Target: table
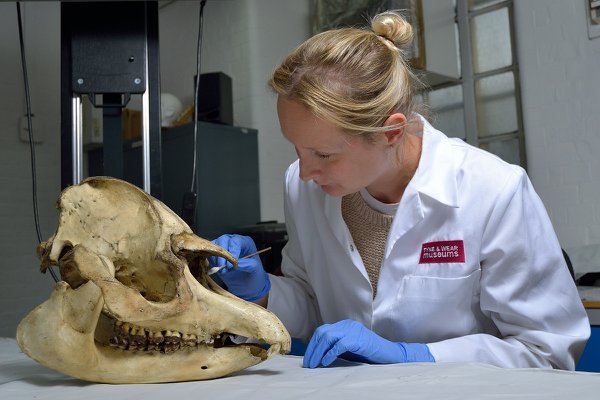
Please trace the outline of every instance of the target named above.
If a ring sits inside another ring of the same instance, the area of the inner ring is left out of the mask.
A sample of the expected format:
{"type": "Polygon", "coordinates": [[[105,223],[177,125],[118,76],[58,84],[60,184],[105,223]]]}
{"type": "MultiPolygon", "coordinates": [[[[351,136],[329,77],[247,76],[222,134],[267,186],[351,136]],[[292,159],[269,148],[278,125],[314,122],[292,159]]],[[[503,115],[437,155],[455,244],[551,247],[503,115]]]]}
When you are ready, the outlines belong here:
{"type": "Polygon", "coordinates": [[[213,380],[164,384],[138,384],[122,385],[94,384],[69,377],[41,366],[21,353],[13,338],[0,338],[0,399],[12,400],[31,399],[43,400],[50,399],[72,400],[171,399],[292,399],[359,399],[363,400],[374,399],[507,399],[598,399],[600,391],[600,374],[534,369],[504,369],[484,364],[472,363],[460,363],[377,365],[366,365],[337,360],[333,367],[313,369],[302,368],[302,358],[295,356],[278,356],[228,377],[213,380]]]}
{"type": "Polygon", "coordinates": [[[577,366],[577,370],[600,372],[600,287],[594,286],[593,287],[579,286],[578,290],[589,319],[591,327],[591,334],[584,351],[577,366]]]}

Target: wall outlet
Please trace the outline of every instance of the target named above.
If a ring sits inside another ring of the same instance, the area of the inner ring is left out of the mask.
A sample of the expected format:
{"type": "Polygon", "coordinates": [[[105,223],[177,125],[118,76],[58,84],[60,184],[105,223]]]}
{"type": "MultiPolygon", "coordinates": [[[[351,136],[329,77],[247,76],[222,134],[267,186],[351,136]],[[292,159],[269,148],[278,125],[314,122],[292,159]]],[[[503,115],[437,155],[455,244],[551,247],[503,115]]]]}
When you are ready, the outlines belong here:
{"type": "MultiPolygon", "coordinates": [[[[36,118],[34,114],[32,114],[31,117],[33,128],[33,143],[43,143],[43,127],[39,123],[39,119],[36,118]]],[[[24,142],[29,142],[29,133],[28,116],[21,116],[19,122],[18,130],[20,140],[24,142]]]]}

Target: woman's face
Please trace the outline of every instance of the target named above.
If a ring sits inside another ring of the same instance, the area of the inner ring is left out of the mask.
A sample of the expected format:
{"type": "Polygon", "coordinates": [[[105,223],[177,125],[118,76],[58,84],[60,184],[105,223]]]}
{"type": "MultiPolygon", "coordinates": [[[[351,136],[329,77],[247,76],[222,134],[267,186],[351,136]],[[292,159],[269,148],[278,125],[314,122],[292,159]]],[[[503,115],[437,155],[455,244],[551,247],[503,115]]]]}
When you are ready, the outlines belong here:
{"type": "Polygon", "coordinates": [[[391,146],[387,135],[383,133],[376,136],[374,142],[367,142],[363,137],[347,135],[332,123],[317,117],[299,102],[289,100],[279,96],[277,107],[280,123],[283,134],[294,146],[299,158],[300,168],[300,178],[305,181],[313,181],[320,186],[323,191],[332,196],[342,196],[356,192],[363,188],[375,187],[384,185],[389,176],[396,157],[395,146],[391,146]]]}

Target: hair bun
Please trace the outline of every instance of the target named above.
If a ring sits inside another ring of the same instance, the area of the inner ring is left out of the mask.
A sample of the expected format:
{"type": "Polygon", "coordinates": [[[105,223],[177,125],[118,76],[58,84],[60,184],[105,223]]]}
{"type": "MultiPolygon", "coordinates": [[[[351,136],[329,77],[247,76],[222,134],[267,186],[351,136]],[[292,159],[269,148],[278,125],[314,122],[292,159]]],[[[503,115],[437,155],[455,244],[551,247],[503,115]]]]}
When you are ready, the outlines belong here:
{"type": "Polygon", "coordinates": [[[404,17],[397,13],[392,11],[387,11],[374,16],[371,23],[373,32],[378,35],[390,41],[401,50],[405,50],[409,48],[412,43],[413,37],[413,29],[411,25],[404,17]]]}

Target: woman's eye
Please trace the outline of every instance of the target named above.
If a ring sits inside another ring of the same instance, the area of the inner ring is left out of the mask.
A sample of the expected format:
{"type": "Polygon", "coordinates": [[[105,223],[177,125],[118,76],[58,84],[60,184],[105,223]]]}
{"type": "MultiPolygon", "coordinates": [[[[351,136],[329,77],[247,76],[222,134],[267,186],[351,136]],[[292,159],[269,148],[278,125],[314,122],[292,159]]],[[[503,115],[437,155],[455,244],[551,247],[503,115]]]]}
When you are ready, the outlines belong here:
{"type": "Polygon", "coordinates": [[[331,155],[329,154],[319,153],[315,153],[315,155],[319,158],[323,159],[327,159],[331,157],[331,155]]]}

